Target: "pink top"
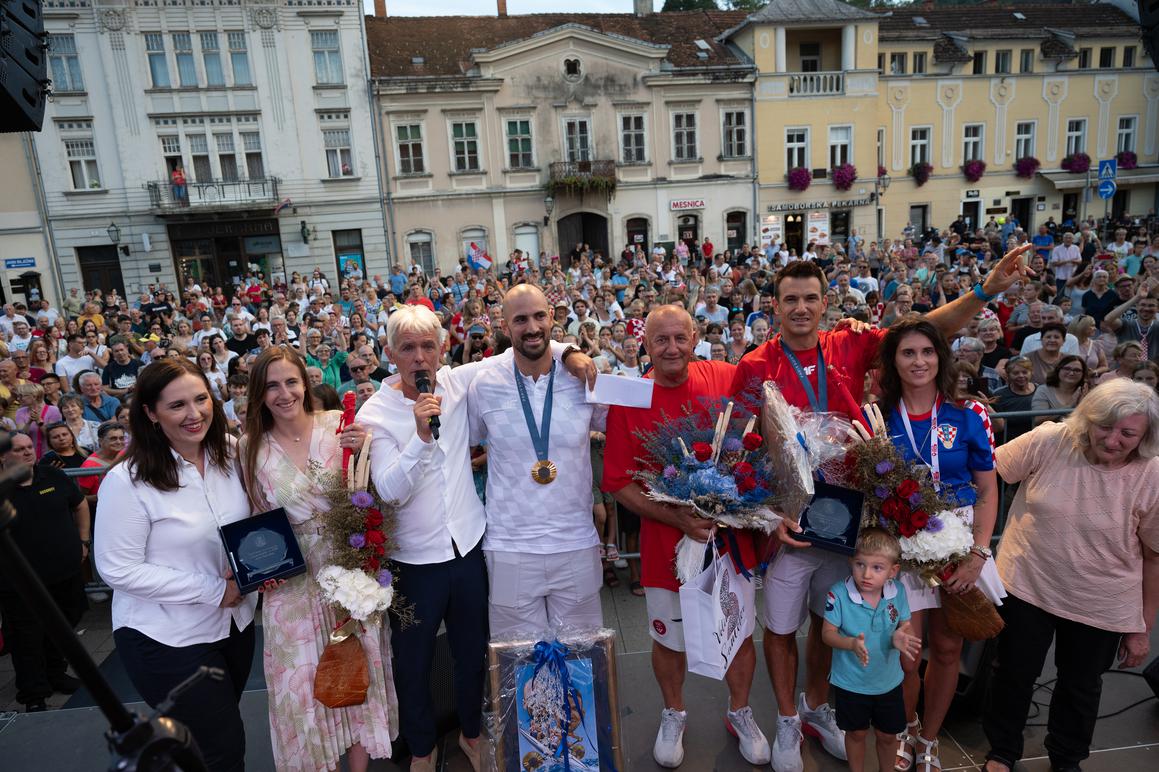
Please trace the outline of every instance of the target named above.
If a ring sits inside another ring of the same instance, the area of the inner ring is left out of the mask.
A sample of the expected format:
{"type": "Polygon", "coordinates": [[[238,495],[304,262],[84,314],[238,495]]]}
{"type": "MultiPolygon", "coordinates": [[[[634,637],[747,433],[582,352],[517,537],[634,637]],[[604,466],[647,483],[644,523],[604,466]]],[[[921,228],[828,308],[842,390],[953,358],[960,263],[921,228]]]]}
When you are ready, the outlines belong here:
{"type": "Polygon", "coordinates": [[[1159,479],[1159,458],[1138,459],[1114,471],[1092,465],[1075,446],[1064,423],[1046,423],[1000,447],[996,451],[997,472],[1009,483],[1022,481],[1010,510],[1009,519],[998,550],[997,567],[1003,583],[1011,594],[1057,616],[1111,632],[1144,632],[1142,579],[1143,545],[1159,551],[1159,486],[1139,482],[1159,479]]]}

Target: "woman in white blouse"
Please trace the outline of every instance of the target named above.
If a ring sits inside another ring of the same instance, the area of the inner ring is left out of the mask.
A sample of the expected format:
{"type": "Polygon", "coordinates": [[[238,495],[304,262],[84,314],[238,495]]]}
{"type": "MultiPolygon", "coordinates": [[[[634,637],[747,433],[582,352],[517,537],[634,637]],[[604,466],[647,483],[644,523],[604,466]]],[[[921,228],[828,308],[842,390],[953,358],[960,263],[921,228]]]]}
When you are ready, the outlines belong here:
{"type": "Polygon", "coordinates": [[[211,771],[244,770],[245,738],[238,703],[251,668],[255,643],[253,621],[257,595],[241,596],[229,570],[226,556],[218,535],[218,526],[249,517],[250,508],[237,463],[235,441],[229,435],[221,404],[213,399],[207,379],[197,366],[182,357],[155,362],[140,371],[130,414],[133,442],[123,460],[112,468],[103,482],[93,550],[99,572],[113,589],[112,618],[116,648],[135,688],[152,707],[162,701],[170,690],[204,665],[224,670],[223,681],[203,680],[180,698],[170,715],[189,727],[211,771]]]}

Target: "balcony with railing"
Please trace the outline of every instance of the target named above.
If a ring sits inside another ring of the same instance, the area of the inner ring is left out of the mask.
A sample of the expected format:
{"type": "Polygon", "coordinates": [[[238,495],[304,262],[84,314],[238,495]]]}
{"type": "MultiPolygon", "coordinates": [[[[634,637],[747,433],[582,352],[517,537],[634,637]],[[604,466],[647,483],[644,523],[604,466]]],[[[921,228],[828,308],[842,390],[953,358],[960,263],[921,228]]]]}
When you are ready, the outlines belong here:
{"type": "Polygon", "coordinates": [[[795,73],[789,75],[789,96],[822,96],[843,95],[845,90],[845,73],[840,71],[832,71],[830,72],[817,72],[795,73]]]}
{"type": "Polygon", "coordinates": [[[616,184],[616,164],[614,160],[592,160],[586,161],[552,162],[549,167],[548,189],[553,193],[568,193],[601,192],[611,195],[614,191],[616,184]]]}
{"type": "Polygon", "coordinates": [[[156,212],[167,213],[221,209],[243,209],[277,204],[279,179],[272,177],[263,178],[226,181],[188,182],[182,190],[168,181],[153,181],[146,184],[149,195],[151,208],[156,212]]]}

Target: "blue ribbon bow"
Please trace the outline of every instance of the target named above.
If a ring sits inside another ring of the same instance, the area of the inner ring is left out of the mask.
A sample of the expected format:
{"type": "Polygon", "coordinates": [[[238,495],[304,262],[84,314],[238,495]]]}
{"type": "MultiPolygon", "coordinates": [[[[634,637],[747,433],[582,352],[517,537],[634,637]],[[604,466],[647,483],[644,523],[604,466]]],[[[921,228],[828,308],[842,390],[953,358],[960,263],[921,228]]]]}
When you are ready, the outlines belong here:
{"type": "Polygon", "coordinates": [[[566,661],[567,647],[557,640],[551,642],[540,641],[534,646],[533,657],[535,667],[532,677],[533,682],[543,667],[556,674],[563,692],[564,717],[561,721],[561,741],[555,753],[556,757],[562,756],[564,769],[570,772],[570,754],[568,750],[568,735],[571,723],[573,696],[579,713],[581,725],[584,719],[579,692],[571,683],[570,674],[566,661]]]}

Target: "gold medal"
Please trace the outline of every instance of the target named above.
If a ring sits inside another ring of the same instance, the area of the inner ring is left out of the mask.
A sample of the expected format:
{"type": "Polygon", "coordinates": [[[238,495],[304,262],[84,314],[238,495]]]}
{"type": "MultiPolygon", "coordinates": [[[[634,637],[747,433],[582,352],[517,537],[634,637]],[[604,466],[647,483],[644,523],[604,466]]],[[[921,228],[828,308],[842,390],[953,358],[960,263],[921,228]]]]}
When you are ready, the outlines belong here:
{"type": "Polygon", "coordinates": [[[531,477],[534,482],[543,485],[549,484],[556,479],[558,471],[556,465],[549,460],[539,460],[531,467],[531,477]]]}

